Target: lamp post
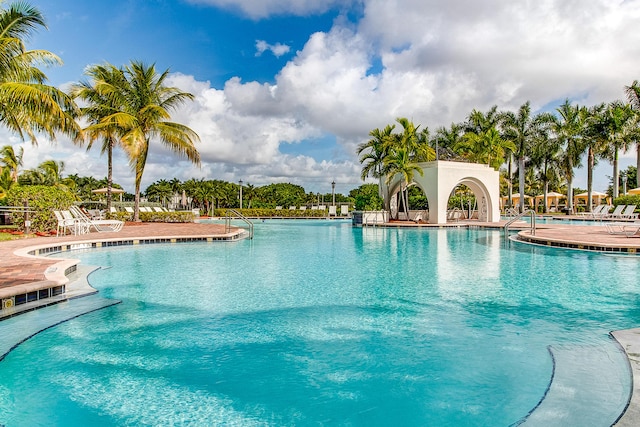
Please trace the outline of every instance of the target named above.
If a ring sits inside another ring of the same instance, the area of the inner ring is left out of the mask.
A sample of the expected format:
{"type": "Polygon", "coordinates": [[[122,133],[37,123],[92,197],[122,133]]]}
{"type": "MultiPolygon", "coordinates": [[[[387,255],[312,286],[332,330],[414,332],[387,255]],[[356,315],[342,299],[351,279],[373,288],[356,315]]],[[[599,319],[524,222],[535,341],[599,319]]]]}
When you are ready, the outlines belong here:
{"type": "Polygon", "coordinates": [[[332,206],[335,206],[335,186],[336,184],[334,180],[333,180],[331,184],[332,186],[332,206]]]}
{"type": "Polygon", "coordinates": [[[242,187],[243,181],[241,180],[239,180],[239,186],[240,186],[239,190],[240,208],[241,210],[242,208],[243,202],[242,189],[243,191],[242,187]]]}
{"type": "Polygon", "coordinates": [[[626,191],[627,192],[626,188],[627,182],[628,177],[625,175],[622,176],[623,190],[623,195],[627,196],[626,195],[626,191]]]}

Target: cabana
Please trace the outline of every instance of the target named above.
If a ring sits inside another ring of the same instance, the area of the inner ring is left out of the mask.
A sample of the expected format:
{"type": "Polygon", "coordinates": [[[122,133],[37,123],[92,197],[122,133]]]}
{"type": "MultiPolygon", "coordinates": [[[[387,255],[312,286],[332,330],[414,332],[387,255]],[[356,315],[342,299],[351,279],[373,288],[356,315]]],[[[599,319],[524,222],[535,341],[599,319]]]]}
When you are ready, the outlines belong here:
{"type": "MultiPolygon", "coordinates": [[[[606,193],[596,192],[598,191],[592,191],[592,206],[596,206],[602,203],[608,197],[606,193]]],[[[578,194],[574,195],[574,206],[582,205],[587,206],[588,192],[578,194]]]]}
{"type": "MultiPolygon", "coordinates": [[[[566,199],[566,195],[552,191],[548,192],[546,197],[547,199],[547,208],[551,211],[558,211],[559,205],[561,199],[566,199]]],[[[537,211],[540,204],[544,205],[544,194],[535,196],[534,202],[535,206],[535,210],[537,211]]]]}

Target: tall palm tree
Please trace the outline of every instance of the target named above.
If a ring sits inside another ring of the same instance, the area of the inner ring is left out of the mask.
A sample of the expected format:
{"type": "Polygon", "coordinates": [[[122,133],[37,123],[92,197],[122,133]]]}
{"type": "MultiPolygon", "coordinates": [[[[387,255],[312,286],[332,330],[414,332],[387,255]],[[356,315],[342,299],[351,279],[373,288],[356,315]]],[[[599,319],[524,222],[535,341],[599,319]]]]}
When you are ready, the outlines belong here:
{"type": "Polygon", "coordinates": [[[567,183],[567,208],[569,213],[573,213],[573,180],[575,167],[580,167],[581,156],[585,150],[584,138],[586,121],[586,109],[577,105],[571,105],[567,98],[565,102],[556,109],[557,116],[554,116],[551,126],[551,130],[561,146],[563,150],[563,154],[561,158],[561,168],[567,183]]]}
{"type": "Polygon", "coordinates": [[[401,174],[403,180],[401,184],[400,193],[403,198],[403,204],[407,214],[409,210],[407,186],[413,181],[414,173],[416,171],[421,175],[423,175],[423,170],[418,164],[418,163],[412,160],[409,150],[405,147],[396,147],[384,159],[385,167],[387,174],[386,184],[389,185],[396,174],[401,174]]]}
{"type": "Polygon", "coordinates": [[[148,65],[137,61],[133,61],[123,69],[125,80],[120,82],[121,86],[109,88],[103,94],[112,100],[113,105],[118,105],[120,110],[104,118],[95,126],[96,130],[115,128],[119,129],[120,142],[127,154],[135,174],[135,190],[134,221],[139,221],[140,187],[151,140],[156,138],[173,151],[199,165],[200,155],[194,144],[199,140],[198,134],[185,125],[169,121],[171,111],[185,102],[194,98],[192,94],[182,91],[178,88],[164,85],[170,70],[157,74],[154,64],[148,65]]]}
{"type": "Polygon", "coordinates": [[[503,139],[497,129],[494,126],[485,131],[471,131],[466,133],[454,148],[458,152],[463,154],[469,161],[486,164],[497,170],[503,164],[506,152],[514,151],[515,147],[511,141],[503,139]]]}
{"type": "Polygon", "coordinates": [[[603,128],[605,147],[605,156],[612,162],[613,172],[613,198],[619,197],[619,155],[620,151],[626,152],[629,147],[636,139],[638,132],[638,128],[637,123],[638,117],[631,108],[631,106],[620,101],[614,101],[606,106],[603,112],[603,128]]]}
{"type": "Polygon", "coordinates": [[[549,184],[558,180],[560,173],[559,167],[561,154],[561,146],[558,140],[549,136],[548,132],[542,132],[539,137],[535,139],[532,149],[531,156],[532,164],[538,169],[537,179],[543,183],[543,212],[548,213],[548,202],[547,197],[549,190],[549,184]]]}
{"type": "Polygon", "coordinates": [[[0,161],[10,172],[10,177],[14,182],[18,182],[19,169],[23,164],[24,149],[21,147],[17,155],[14,149],[11,145],[7,145],[0,149],[0,161]]]}
{"type": "MultiPolygon", "coordinates": [[[[370,176],[379,180],[379,194],[388,205],[388,190],[382,180],[385,175],[384,170],[384,161],[389,149],[395,125],[388,125],[382,130],[377,128],[368,133],[372,138],[365,143],[361,143],[357,148],[360,163],[364,165],[361,172],[361,179],[364,180],[370,176]]],[[[385,210],[389,210],[389,206],[385,206],[385,210]]]]}
{"type": "Polygon", "coordinates": [[[601,103],[586,110],[586,130],[584,140],[585,145],[587,149],[587,211],[590,212],[593,210],[592,202],[593,182],[593,170],[598,161],[598,159],[606,155],[607,137],[607,131],[606,118],[604,113],[606,109],[606,105],[601,103]]]}
{"type": "Polygon", "coordinates": [[[544,130],[546,125],[552,119],[548,114],[542,113],[532,117],[530,102],[528,101],[520,107],[517,113],[509,112],[502,113],[502,126],[504,133],[504,138],[513,143],[514,148],[513,152],[518,162],[519,182],[519,192],[521,196],[519,202],[520,213],[524,211],[525,171],[525,167],[532,147],[535,141],[544,130]]]}
{"type": "Polygon", "coordinates": [[[119,135],[124,131],[118,128],[117,123],[109,122],[105,125],[102,121],[121,110],[122,106],[118,104],[119,98],[109,96],[127,83],[123,71],[110,64],[91,66],[84,72],[92,81],[82,81],[71,86],[71,95],[84,101],[87,106],[80,108],[80,115],[88,120],[89,124],[84,130],[85,135],[88,140],[87,150],[91,149],[95,140],[102,140],[101,153],[107,153],[107,160],[108,164],[106,194],[107,204],[106,211],[110,211],[112,200],[113,172],[113,150],[119,141],[119,135]]]}
{"type": "Polygon", "coordinates": [[[437,129],[432,141],[436,154],[437,159],[443,159],[448,160],[457,158],[457,155],[454,150],[454,147],[459,144],[462,138],[464,131],[463,124],[451,123],[449,128],[442,126],[437,129]]]}
{"type": "Polygon", "coordinates": [[[39,27],[46,28],[45,21],[39,10],[24,2],[15,2],[0,10],[0,123],[23,138],[28,137],[33,144],[37,143],[36,134],[42,131],[53,141],[58,131],[66,133],[76,141],[80,135],[80,129],[73,117],[77,109],[73,100],[62,91],[46,84],[47,77],[37,66],[42,65],[62,64],[60,58],[45,50],[26,50],[24,42],[39,27]]]}
{"type": "MultiPolygon", "coordinates": [[[[640,84],[638,80],[634,80],[630,86],[625,86],[625,92],[627,96],[627,99],[636,113],[636,114],[640,114],[640,84]]],[[[640,139],[635,140],[636,148],[636,170],[640,170],[640,139]]],[[[636,187],[640,187],[640,175],[636,175],[636,187]]]]}

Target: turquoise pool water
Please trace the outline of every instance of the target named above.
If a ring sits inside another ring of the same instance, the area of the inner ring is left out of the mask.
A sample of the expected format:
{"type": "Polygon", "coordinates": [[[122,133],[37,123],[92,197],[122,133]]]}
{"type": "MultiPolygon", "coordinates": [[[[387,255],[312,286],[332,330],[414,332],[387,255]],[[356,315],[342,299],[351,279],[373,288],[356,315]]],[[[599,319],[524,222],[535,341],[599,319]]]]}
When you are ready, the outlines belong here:
{"type": "MultiPolygon", "coordinates": [[[[120,299],[123,303],[84,315],[44,331],[16,348],[0,364],[0,423],[8,426],[219,425],[313,425],[508,426],[521,421],[544,397],[555,370],[549,348],[558,350],[569,366],[579,366],[582,360],[570,360],[570,354],[603,354],[615,362],[599,373],[604,378],[628,378],[618,350],[608,331],[638,326],[640,315],[640,259],[505,243],[501,233],[489,230],[352,228],[346,221],[270,221],[256,224],[255,239],[231,243],[132,246],[71,253],[85,264],[106,267],[89,276],[102,298],[120,299]]],[[[588,401],[577,402],[578,410],[589,414],[589,425],[610,425],[626,405],[626,393],[605,393],[596,406],[588,401]]],[[[561,373],[579,389],[584,371],[561,373]]],[[[19,318],[10,326],[20,328],[19,318]]]]}

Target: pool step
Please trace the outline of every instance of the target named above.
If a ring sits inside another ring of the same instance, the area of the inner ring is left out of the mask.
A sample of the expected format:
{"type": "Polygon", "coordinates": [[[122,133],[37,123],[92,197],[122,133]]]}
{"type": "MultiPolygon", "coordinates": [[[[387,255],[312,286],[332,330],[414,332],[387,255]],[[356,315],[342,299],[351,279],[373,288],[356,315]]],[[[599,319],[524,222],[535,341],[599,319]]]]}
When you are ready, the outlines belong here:
{"type": "Polygon", "coordinates": [[[81,298],[77,298],[65,301],[36,310],[33,310],[15,317],[9,318],[0,322],[0,356],[0,361],[13,349],[23,342],[40,332],[51,327],[84,314],[113,305],[118,304],[118,300],[104,298],[98,295],[92,295],[81,298]]]}
{"type": "Polygon", "coordinates": [[[535,426],[610,426],[615,422],[626,407],[632,386],[630,370],[626,355],[621,347],[612,338],[611,345],[595,346],[550,346],[549,350],[554,360],[554,374],[546,395],[537,407],[518,425],[530,427],[535,426]]]}

